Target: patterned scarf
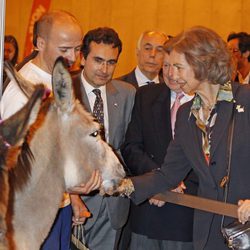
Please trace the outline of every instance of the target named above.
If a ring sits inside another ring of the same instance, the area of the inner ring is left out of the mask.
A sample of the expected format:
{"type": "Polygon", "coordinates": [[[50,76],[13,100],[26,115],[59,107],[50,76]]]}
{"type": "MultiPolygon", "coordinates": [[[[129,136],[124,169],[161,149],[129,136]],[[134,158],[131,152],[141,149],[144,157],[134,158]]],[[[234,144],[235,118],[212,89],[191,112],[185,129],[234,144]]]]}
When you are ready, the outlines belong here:
{"type": "Polygon", "coordinates": [[[211,139],[213,128],[216,120],[217,114],[217,112],[218,102],[223,101],[232,102],[233,98],[232,87],[230,82],[228,82],[223,85],[220,85],[216,100],[216,104],[214,106],[210,111],[210,113],[207,119],[205,121],[202,106],[202,101],[201,97],[197,94],[194,98],[192,106],[190,112],[190,116],[193,114],[196,119],[196,124],[198,127],[202,132],[202,147],[204,155],[205,158],[207,163],[209,164],[210,159],[210,155],[211,139]]]}

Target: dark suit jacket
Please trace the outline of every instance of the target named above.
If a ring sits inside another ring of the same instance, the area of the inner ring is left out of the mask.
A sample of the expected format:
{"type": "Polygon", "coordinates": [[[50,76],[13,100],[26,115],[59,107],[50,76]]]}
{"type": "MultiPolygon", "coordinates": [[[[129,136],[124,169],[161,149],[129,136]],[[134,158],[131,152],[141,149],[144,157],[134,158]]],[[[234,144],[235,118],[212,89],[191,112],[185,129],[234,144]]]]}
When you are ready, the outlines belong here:
{"type": "Polygon", "coordinates": [[[117,79],[130,83],[137,89],[139,87],[138,84],[138,83],[136,79],[135,73],[135,69],[129,73],[118,78],[117,79]]]}
{"type": "MultiPolygon", "coordinates": [[[[125,75],[119,77],[116,79],[121,80],[127,82],[131,84],[137,89],[139,88],[137,80],[135,74],[135,69],[132,69],[134,70],[129,73],[125,75]]],[[[159,81],[162,82],[163,82],[163,79],[160,75],[159,77],[159,81]]]]}
{"type": "MultiPolygon", "coordinates": [[[[126,131],[130,118],[134,101],[135,89],[131,86],[126,83],[116,80],[112,80],[111,82],[107,83],[106,87],[107,95],[107,101],[109,120],[109,142],[115,151],[119,154],[120,148],[124,140],[126,131]]],[[[85,228],[86,230],[92,226],[95,222],[99,213],[100,208],[103,201],[106,202],[108,210],[109,217],[111,224],[114,229],[118,229],[122,227],[125,223],[127,219],[129,208],[129,200],[119,197],[104,197],[97,194],[93,196],[83,196],[84,201],[91,212],[93,216],[85,223],[85,228]]],[[[73,76],[73,82],[76,96],[90,113],[91,111],[89,103],[88,98],[83,85],[81,81],[81,72],[73,76]]]]}
{"type": "MultiPolygon", "coordinates": [[[[190,114],[191,102],[183,105],[180,109],[177,116],[176,134],[175,140],[170,143],[164,162],[160,170],[138,177],[132,177],[135,187],[135,191],[132,196],[133,200],[138,204],[154,194],[175,187],[189,171],[193,168],[198,177],[199,181],[198,195],[203,197],[223,201],[223,188],[220,187],[220,183],[223,177],[226,176],[227,162],[227,152],[228,130],[233,110],[234,110],[235,122],[233,141],[230,182],[228,202],[236,204],[239,199],[243,199],[250,198],[250,167],[249,169],[250,156],[250,86],[234,84],[233,92],[235,96],[236,102],[235,106],[230,102],[222,101],[218,103],[218,110],[216,122],[214,126],[211,141],[211,155],[209,167],[207,164],[202,151],[202,136],[201,131],[196,125],[194,116],[190,114]]],[[[199,250],[204,249],[220,249],[218,250],[228,249],[224,244],[220,231],[221,216],[197,210],[194,216],[194,241],[195,249],[199,250]]],[[[233,220],[229,218],[226,218],[225,224],[233,220]]]]}
{"type": "MultiPolygon", "coordinates": [[[[172,139],[172,135],[170,115],[170,111],[171,95],[170,90],[164,83],[151,86],[144,86],[138,89],[136,95],[135,104],[133,109],[131,121],[128,128],[125,141],[121,151],[125,162],[133,175],[140,175],[158,168],[163,162],[167,147],[172,139]]],[[[150,204],[147,201],[137,206],[131,203],[131,227],[132,231],[138,234],[146,235],[151,238],[158,239],[181,241],[192,241],[193,215],[193,209],[183,207],[168,203],[161,208],[150,204]]],[[[187,193],[196,193],[196,184],[192,182],[189,177],[185,182],[187,186],[187,193]]]]}

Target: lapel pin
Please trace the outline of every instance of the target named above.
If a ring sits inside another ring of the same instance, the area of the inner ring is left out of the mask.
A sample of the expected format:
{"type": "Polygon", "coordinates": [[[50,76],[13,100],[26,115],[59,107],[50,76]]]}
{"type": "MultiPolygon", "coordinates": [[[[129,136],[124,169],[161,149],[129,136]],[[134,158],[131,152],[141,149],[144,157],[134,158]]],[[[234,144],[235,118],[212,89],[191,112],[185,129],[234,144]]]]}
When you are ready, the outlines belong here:
{"type": "Polygon", "coordinates": [[[113,104],[115,105],[113,106],[118,107],[118,104],[116,103],[113,104]]]}
{"type": "Polygon", "coordinates": [[[244,112],[244,106],[242,107],[241,105],[237,105],[236,108],[239,113],[244,112]]]}

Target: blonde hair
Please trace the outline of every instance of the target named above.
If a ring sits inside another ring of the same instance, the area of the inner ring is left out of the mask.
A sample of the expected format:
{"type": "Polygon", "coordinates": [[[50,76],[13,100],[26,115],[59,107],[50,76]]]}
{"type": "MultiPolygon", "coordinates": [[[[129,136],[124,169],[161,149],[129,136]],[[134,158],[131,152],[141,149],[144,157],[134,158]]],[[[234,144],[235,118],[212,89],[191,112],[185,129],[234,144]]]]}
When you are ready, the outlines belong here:
{"type": "Polygon", "coordinates": [[[208,28],[200,26],[196,26],[191,28],[184,31],[172,39],[166,44],[165,48],[166,52],[173,50],[179,53],[184,54],[185,58],[188,63],[192,68],[194,70],[195,78],[200,81],[207,80],[213,84],[223,84],[231,80],[233,70],[232,61],[232,57],[230,53],[227,48],[226,44],[218,34],[212,30],[208,28]]]}

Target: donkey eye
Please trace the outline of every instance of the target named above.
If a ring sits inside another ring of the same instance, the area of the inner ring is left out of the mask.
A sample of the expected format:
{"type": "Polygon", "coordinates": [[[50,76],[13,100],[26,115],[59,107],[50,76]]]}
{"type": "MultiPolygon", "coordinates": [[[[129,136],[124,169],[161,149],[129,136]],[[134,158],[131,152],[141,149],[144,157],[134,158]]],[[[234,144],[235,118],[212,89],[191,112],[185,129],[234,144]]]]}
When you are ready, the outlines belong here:
{"type": "Polygon", "coordinates": [[[98,129],[97,131],[94,131],[94,132],[90,134],[90,136],[97,137],[99,133],[98,129]]]}

